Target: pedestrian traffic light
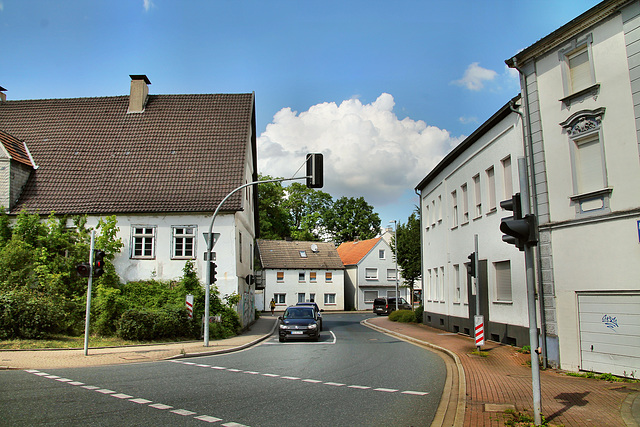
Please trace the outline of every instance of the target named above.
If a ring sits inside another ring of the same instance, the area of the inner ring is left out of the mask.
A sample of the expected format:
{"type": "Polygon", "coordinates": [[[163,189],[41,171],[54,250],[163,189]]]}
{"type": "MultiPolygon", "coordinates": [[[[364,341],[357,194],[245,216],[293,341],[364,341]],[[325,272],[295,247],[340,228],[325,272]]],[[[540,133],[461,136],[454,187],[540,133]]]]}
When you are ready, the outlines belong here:
{"type": "Polygon", "coordinates": [[[502,236],[502,240],[507,243],[515,245],[520,251],[524,251],[524,245],[533,246],[537,244],[536,231],[536,216],[531,214],[522,215],[520,193],[517,193],[510,198],[499,203],[504,210],[513,211],[513,216],[502,218],[500,226],[500,230],[506,234],[502,236]]]}
{"type": "Polygon", "coordinates": [[[307,154],[306,165],[306,184],[307,188],[323,188],[323,155],[320,153],[311,153],[307,154]]]}
{"type": "Polygon", "coordinates": [[[210,284],[212,284],[216,282],[216,278],[217,270],[216,272],[217,264],[214,262],[210,262],[210,284]]]}
{"type": "Polygon", "coordinates": [[[100,277],[104,272],[104,260],[105,252],[101,250],[95,250],[94,253],[94,262],[93,277],[100,277]]]}
{"type": "Polygon", "coordinates": [[[475,251],[468,256],[468,258],[470,261],[467,265],[467,270],[468,274],[472,277],[476,277],[475,260],[476,256],[475,251]]]}
{"type": "Polygon", "coordinates": [[[76,268],[77,274],[81,277],[90,277],[91,267],[89,263],[81,263],[76,266],[76,268]]]}

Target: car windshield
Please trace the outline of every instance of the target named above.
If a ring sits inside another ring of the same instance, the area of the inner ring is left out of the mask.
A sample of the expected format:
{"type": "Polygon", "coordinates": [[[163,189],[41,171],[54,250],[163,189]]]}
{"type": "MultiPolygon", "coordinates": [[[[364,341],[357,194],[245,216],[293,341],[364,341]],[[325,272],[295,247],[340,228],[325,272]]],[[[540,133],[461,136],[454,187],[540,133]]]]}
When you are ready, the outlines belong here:
{"type": "Polygon", "coordinates": [[[293,319],[313,318],[313,309],[305,307],[298,307],[294,308],[289,308],[285,311],[284,318],[293,319]]]}

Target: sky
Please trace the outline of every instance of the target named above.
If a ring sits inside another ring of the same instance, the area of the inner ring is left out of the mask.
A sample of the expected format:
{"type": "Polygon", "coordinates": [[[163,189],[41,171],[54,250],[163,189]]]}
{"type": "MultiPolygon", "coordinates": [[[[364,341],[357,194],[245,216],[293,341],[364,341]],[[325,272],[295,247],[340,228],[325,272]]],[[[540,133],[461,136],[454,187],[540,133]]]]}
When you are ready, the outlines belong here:
{"type": "Polygon", "coordinates": [[[414,189],[436,164],[451,150],[520,91],[518,74],[506,67],[504,61],[600,2],[595,0],[469,0],[447,1],[417,0],[39,0],[0,0],[0,82],[9,100],[128,95],[131,74],[146,74],[151,82],[149,94],[255,93],[258,141],[258,165],[260,174],[286,178],[304,175],[304,169],[296,174],[307,152],[324,154],[324,189],[334,197],[363,197],[379,214],[384,228],[394,220],[404,224],[420,202],[414,189]]]}

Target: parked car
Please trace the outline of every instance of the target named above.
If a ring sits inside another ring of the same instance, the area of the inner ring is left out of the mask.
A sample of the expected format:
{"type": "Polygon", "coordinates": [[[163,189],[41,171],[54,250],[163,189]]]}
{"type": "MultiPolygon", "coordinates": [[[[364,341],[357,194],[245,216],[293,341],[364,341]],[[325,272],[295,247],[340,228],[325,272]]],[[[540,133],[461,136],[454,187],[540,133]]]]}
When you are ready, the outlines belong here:
{"type": "MultiPolygon", "coordinates": [[[[391,297],[389,298],[375,298],[373,305],[373,312],[379,315],[385,314],[388,315],[396,309],[396,297],[391,297]]],[[[403,298],[398,298],[398,310],[411,310],[412,308],[410,304],[403,298]]]]}
{"type": "Polygon", "coordinates": [[[289,339],[309,338],[318,341],[320,337],[320,328],[318,314],[314,308],[310,306],[290,306],[285,311],[283,315],[279,317],[280,322],[279,329],[279,341],[284,342],[289,339]]]}
{"type": "Polygon", "coordinates": [[[299,302],[295,305],[298,306],[309,306],[314,307],[314,309],[318,317],[319,321],[319,326],[321,332],[323,329],[323,321],[321,313],[325,310],[319,308],[316,302],[299,302]]]}

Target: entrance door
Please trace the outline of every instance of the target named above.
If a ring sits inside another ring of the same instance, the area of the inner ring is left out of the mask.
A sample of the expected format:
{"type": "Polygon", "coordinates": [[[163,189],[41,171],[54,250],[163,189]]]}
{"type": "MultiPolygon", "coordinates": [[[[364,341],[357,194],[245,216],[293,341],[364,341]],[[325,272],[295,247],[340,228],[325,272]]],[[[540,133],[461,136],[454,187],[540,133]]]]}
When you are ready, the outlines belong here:
{"type": "Polygon", "coordinates": [[[578,302],[580,337],[581,370],[603,373],[609,373],[619,376],[638,378],[640,374],[640,293],[584,293],[578,295],[578,302]]]}

